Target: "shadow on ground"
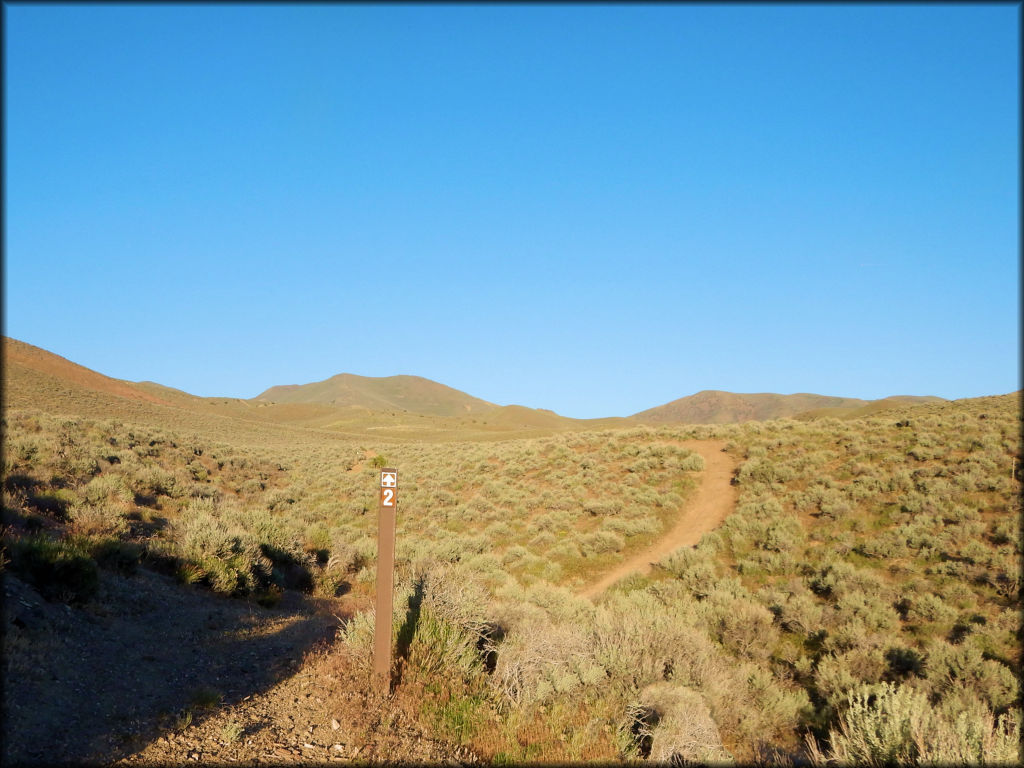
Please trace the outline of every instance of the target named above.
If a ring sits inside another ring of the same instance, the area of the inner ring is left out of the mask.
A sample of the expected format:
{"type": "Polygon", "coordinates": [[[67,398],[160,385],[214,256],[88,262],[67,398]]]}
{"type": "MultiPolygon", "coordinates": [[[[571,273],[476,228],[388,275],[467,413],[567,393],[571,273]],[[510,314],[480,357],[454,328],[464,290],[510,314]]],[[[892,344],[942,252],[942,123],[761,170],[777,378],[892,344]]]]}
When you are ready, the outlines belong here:
{"type": "Polygon", "coordinates": [[[304,597],[291,594],[274,610],[177,584],[165,576],[142,570],[127,578],[104,572],[99,597],[79,609],[43,600],[34,589],[7,572],[3,574],[4,599],[2,760],[5,765],[110,762],[134,753],[188,717],[197,723],[220,705],[229,705],[268,689],[298,669],[305,654],[319,643],[333,639],[339,620],[304,597]]]}
{"type": "Polygon", "coordinates": [[[396,662],[393,666],[393,672],[390,682],[389,689],[392,693],[401,684],[403,672],[408,659],[411,646],[420,618],[421,606],[425,591],[425,580],[421,577],[415,580],[413,593],[408,597],[406,616],[397,633],[395,649],[396,662]]]}

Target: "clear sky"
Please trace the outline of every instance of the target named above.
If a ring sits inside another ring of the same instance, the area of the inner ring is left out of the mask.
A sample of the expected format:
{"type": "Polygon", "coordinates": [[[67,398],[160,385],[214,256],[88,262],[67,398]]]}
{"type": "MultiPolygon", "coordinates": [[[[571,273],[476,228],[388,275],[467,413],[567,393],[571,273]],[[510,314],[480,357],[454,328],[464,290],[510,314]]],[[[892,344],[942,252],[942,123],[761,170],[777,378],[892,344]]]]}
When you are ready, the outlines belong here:
{"type": "Polygon", "coordinates": [[[114,377],[158,382],[200,395],[250,397],[273,385],[317,381],[338,373],[422,375],[496,403],[548,408],[573,417],[626,415],[705,389],[874,397],[923,393],[958,399],[1019,389],[1019,7],[1012,5],[672,5],[616,6],[197,5],[8,5],[4,6],[5,333],[114,377]]]}

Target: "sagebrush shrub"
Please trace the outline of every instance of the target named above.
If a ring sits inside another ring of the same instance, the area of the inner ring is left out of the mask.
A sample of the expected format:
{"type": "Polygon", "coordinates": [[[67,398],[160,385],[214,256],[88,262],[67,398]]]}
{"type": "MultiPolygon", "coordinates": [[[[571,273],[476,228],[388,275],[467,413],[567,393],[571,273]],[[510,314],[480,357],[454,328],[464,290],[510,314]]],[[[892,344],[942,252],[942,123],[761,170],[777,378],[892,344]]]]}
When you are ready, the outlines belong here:
{"type": "Polygon", "coordinates": [[[743,658],[765,661],[771,654],[778,640],[778,630],[774,625],[774,615],[763,606],[748,599],[731,597],[717,590],[710,593],[707,599],[701,603],[701,610],[712,636],[733,653],[743,658]]]}
{"type": "Polygon", "coordinates": [[[627,710],[627,727],[640,737],[650,737],[649,756],[650,761],[667,764],[731,765],[732,757],[723,745],[717,726],[703,697],[699,692],[684,686],[663,682],[647,686],[638,697],[638,704],[627,710]]]}
{"type": "Polygon", "coordinates": [[[862,687],[848,695],[847,706],[840,719],[839,728],[830,731],[830,746],[827,759],[836,763],[881,766],[898,764],[919,765],[1019,764],[1020,712],[1014,709],[996,719],[984,705],[977,705],[951,715],[933,707],[925,694],[908,687],[889,683],[882,684],[862,687]]]}
{"type": "Polygon", "coordinates": [[[272,563],[260,550],[259,543],[244,531],[231,528],[217,513],[213,504],[207,501],[193,501],[174,526],[174,534],[184,560],[198,568],[213,589],[226,594],[246,594],[270,586],[273,567],[272,563]]]}
{"type": "Polygon", "coordinates": [[[966,690],[996,711],[1001,711],[1018,700],[1019,686],[1017,677],[1009,667],[993,659],[986,658],[983,649],[969,641],[955,646],[943,641],[936,641],[929,645],[926,664],[927,676],[937,690],[949,695],[955,691],[966,690]]]}

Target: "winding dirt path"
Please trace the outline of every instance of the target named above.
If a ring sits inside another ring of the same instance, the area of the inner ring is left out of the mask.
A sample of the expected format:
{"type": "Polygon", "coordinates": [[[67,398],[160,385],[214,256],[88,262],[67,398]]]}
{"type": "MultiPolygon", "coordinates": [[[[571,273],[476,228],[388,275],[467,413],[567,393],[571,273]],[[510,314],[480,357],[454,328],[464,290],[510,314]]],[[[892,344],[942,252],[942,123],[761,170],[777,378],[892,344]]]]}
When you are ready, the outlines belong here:
{"type": "Polygon", "coordinates": [[[371,449],[364,449],[364,460],[354,463],[348,471],[348,474],[353,474],[361,472],[367,461],[377,455],[377,452],[371,449]]]}
{"type": "Polygon", "coordinates": [[[581,596],[593,599],[617,581],[633,572],[648,573],[654,564],[673,551],[682,547],[696,545],[704,534],[719,526],[736,507],[737,489],[730,484],[736,461],[728,454],[722,451],[727,442],[719,440],[693,440],[677,443],[681,446],[699,453],[705,459],[705,468],[700,477],[700,484],[694,493],[687,501],[681,516],[675,526],[646,550],[631,557],[606,574],[599,580],[580,592],[581,596]]]}

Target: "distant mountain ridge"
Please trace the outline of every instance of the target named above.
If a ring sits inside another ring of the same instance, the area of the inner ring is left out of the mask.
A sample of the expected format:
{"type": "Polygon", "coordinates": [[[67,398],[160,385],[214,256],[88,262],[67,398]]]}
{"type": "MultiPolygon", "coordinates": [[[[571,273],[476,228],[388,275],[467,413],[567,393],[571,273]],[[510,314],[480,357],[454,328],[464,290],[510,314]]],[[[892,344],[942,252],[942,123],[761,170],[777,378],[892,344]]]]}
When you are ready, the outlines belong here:
{"type": "Polygon", "coordinates": [[[868,415],[902,405],[944,401],[939,397],[900,396],[871,400],[801,393],[786,395],[770,393],[745,394],[705,390],[629,416],[582,420],[565,417],[548,410],[494,404],[432,380],[416,376],[367,377],[343,373],[318,382],[273,386],[251,399],[198,397],[154,382],[131,382],[108,377],[31,344],[3,337],[5,402],[33,403],[45,393],[63,400],[77,392],[88,391],[155,404],[327,429],[341,423],[381,424],[381,419],[436,423],[447,430],[468,428],[553,430],[609,428],[633,423],[664,424],[706,424],[790,418],[854,417],[868,415]]]}
{"type": "Polygon", "coordinates": [[[828,396],[806,393],[789,394],[761,393],[744,394],[713,390],[705,390],[635,414],[631,418],[650,424],[686,423],[693,424],[714,424],[769,420],[781,418],[818,417],[828,415],[845,416],[862,409],[883,410],[887,407],[923,402],[941,402],[942,398],[930,396],[898,396],[872,401],[863,399],[828,396]]]}

